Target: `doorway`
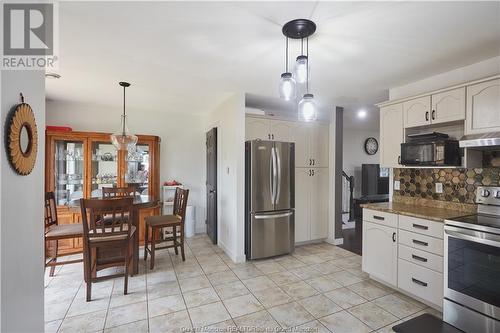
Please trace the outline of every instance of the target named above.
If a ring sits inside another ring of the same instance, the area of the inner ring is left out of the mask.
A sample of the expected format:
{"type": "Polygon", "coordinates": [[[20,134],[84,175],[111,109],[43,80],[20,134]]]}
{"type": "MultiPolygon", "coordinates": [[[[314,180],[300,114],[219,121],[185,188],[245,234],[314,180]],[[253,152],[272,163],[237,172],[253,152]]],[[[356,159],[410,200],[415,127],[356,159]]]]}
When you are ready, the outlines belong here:
{"type": "Polygon", "coordinates": [[[207,205],[206,220],[206,227],[207,233],[213,244],[217,244],[217,128],[213,128],[206,133],[206,201],[207,205]]]}

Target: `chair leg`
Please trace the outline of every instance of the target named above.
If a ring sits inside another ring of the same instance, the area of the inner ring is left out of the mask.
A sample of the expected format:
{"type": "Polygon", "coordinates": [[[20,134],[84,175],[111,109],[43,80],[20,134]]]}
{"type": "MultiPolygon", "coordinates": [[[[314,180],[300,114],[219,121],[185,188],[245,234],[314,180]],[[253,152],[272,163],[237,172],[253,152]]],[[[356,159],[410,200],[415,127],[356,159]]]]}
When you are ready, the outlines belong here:
{"type": "Polygon", "coordinates": [[[175,254],[178,255],[177,240],[177,231],[176,226],[173,226],[173,239],[175,254]]]}
{"type": "MultiPolygon", "coordinates": [[[[50,262],[51,263],[55,264],[57,262],[58,244],[58,240],[55,240],[54,242],[54,246],[52,250],[52,256],[50,262]]],[[[52,277],[54,276],[55,268],[56,267],[54,264],[52,267],[51,265],[49,276],[52,277]]]]}
{"type": "Polygon", "coordinates": [[[151,254],[150,266],[150,270],[153,270],[154,266],[155,254],[155,244],[156,240],[157,228],[152,227],[151,244],[151,250],[150,254],[151,254]]]}
{"type": "Polygon", "coordinates": [[[91,265],[90,251],[89,249],[84,247],[84,251],[83,255],[84,259],[84,279],[86,283],[86,301],[89,302],[91,301],[91,282],[92,284],[91,277],[91,269],[92,263],[91,265]]]}
{"type": "Polygon", "coordinates": [[[180,228],[181,235],[180,236],[180,244],[182,260],[185,261],[184,243],[184,227],[183,224],[180,228]]]}
{"type": "Polygon", "coordinates": [[[128,285],[129,269],[129,265],[130,259],[129,261],[130,249],[130,241],[127,242],[127,247],[125,257],[125,265],[124,284],[124,295],[127,295],[128,293],[128,285]]]}
{"type": "Polygon", "coordinates": [[[86,283],[86,301],[89,302],[91,301],[91,286],[92,282],[90,281],[86,283]]]}
{"type": "Polygon", "coordinates": [[[145,227],[145,236],[144,253],[144,259],[146,262],[147,258],[148,241],[148,235],[149,227],[147,224],[145,227]]]}

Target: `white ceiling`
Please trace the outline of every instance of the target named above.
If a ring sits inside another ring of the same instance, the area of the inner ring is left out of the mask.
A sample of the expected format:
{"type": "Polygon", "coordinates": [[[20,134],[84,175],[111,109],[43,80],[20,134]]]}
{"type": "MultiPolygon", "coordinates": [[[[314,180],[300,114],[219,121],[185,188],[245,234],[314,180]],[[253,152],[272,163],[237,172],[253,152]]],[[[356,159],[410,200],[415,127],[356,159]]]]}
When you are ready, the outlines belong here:
{"type": "MultiPolygon", "coordinates": [[[[278,80],[284,65],[284,39],[281,33],[282,24],[294,18],[310,18],[317,23],[317,33],[310,39],[311,89],[323,105],[343,105],[354,109],[387,99],[387,89],[496,56],[500,54],[500,2],[178,2],[61,2],[59,11],[60,23],[60,80],[47,79],[47,99],[81,102],[121,109],[122,92],[117,81],[126,80],[133,84],[128,90],[127,103],[134,108],[172,112],[201,113],[209,111],[235,91],[263,95],[277,95],[278,80]]],[[[295,55],[298,49],[294,43],[295,55]]]]}

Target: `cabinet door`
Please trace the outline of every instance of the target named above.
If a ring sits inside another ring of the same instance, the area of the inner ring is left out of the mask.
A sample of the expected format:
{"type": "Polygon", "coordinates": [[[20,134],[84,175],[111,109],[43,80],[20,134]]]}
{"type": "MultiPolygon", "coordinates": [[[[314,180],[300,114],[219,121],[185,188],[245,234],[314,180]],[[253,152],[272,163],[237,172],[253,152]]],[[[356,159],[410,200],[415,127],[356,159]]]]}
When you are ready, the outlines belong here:
{"type": "Polygon", "coordinates": [[[310,134],[311,135],[310,144],[311,157],[313,160],[313,167],[328,167],[329,157],[329,126],[322,124],[316,124],[312,126],[310,134]]]}
{"type": "Polygon", "coordinates": [[[380,108],[380,163],[382,167],[398,167],[400,166],[398,162],[400,154],[400,146],[403,141],[403,111],[402,104],[400,103],[380,108]]]}
{"type": "Polygon", "coordinates": [[[275,141],[290,142],[291,142],[291,134],[290,136],[291,131],[294,126],[294,123],[285,121],[270,120],[270,127],[271,139],[275,141]]]}
{"type": "Polygon", "coordinates": [[[311,181],[311,193],[310,197],[311,203],[310,213],[311,235],[311,240],[325,238],[328,236],[328,215],[329,181],[328,168],[316,168],[311,170],[312,172],[311,181]]]}
{"type": "Polygon", "coordinates": [[[310,133],[312,125],[305,123],[295,123],[290,133],[291,142],[295,142],[295,167],[312,167],[312,158],[310,154],[310,133]]]}
{"type": "Polygon", "coordinates": [[[500,79],[496,79],[494,80],[488,81],[469,86],[467,88],[467,103],[466,126],[466,134],[482,133],[487,132],[500,131],[500,79]]]}
{"type": "Polygon", "coordinates": [[[462,88],[455,89],[432,95],[431,98],[432,102],[431,121],[434,124],[447,122],[461,120],[465,119],[465,87],[460,87],[462,88]]]}
{"type": "Polygon", "coordinates": [[[395,286],[397,285],[397,229],[374,223],[363,221],[362,252],[363,252],[362,261],[362,270],[367,273],[385,282],[395,286]]]}
{"type": "Polygon", "coordinates": [[[254,139],[268,140],[270,139],[270,135],[269,120],[267,119],[255,118],[247,117],[246,119],[245,134],[246,140],[256,140],[254,139]]]}
{"type": "Polygon", "coordinates": [[[304,168],[296,168],[295,171],[295,242],[302,242],[310,240],[310,219],[309,215],[310,209],[310,194],[311,182],[310,169],[304,168]]]}
{"type": "Polygon", "coordinates": [[[417,98],[403,103],[404,123],[406,128],[419,126],[426,125],[430,124],[431,116],[431,96],[425,96],[423,97],[417,98]]]}

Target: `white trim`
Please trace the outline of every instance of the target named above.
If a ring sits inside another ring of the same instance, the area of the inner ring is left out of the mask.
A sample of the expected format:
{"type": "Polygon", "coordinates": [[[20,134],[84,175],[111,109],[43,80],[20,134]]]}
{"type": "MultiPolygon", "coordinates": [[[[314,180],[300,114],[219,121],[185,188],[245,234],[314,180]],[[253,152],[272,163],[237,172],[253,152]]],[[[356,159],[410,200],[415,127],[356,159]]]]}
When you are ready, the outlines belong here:
{"type": "Polygon", "coordinates": [[[333,245],[342,245],[343,243],[343,238],[332,239],[328,238],[330,239],[326,239],[325,242],[326,242],[333,245]]]}
{"type": "Polygon", "coordinates": [[[218,245],[218,247],[222,249],[229,258],[235,263],[242,263],[246,261],[246,259],[245,255],[236,255],[231,251],[230,251],[224,243],[219,241],[217,245],[218,245]]]}

